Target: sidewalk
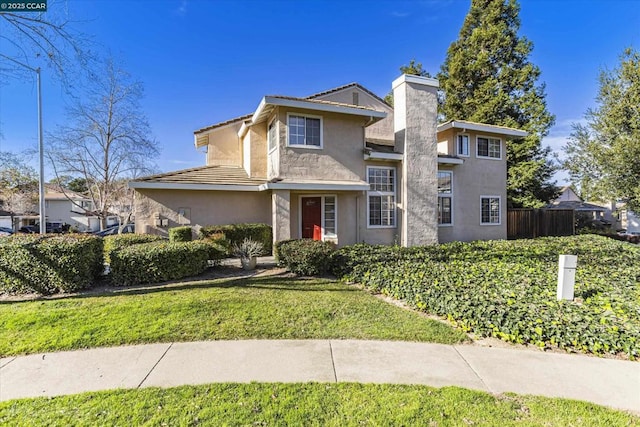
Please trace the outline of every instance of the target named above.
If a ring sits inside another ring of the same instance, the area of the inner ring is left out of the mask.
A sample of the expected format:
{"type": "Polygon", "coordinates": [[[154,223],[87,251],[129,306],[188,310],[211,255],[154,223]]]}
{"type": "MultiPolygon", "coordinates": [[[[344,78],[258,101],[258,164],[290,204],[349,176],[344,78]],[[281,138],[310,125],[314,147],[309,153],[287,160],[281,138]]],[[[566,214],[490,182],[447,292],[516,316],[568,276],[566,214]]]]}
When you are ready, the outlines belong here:
{"type": "Polygon", "coordinates": [[[343,382],[421,384],[438,387],[452,385],[494,393],[510,392],[576,399],[640,413],[640,363],[576,355],[545,353],[530,350],[493,348],[470,345],[448,345],[424,343],[342,340],[244,340],[140,345],[32,355],[0,359],[0,401],[24,397],[51,396],[118,388],[165,387],[216,382],[343,382]]]}

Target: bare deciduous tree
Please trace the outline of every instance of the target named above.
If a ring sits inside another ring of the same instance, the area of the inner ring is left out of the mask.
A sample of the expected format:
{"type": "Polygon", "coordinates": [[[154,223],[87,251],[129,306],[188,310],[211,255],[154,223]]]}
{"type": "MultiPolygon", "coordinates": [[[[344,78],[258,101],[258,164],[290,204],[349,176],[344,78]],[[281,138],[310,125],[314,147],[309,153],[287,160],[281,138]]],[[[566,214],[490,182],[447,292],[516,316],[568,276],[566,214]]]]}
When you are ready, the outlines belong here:
{"type": "Polygon", "coordinates": [[[143,86],[141,82],[132,80],[131,76],[111,60],[106,60],[104,67],[104,74],[91,76],[91,86],[67,108],[68,124],[57,128],[50,136],[51,147],[49,157],[56,175],[69,175],[85,179],[89,190],[87,195],[92,201],[95,209],[94,214],[101,218],[101,227],[106,226],[106,217],[113,213],[121,199],[123,181],[152,171],[154,158],[159,154],[158,145],[152,135],[149,123],[139,103],[143,95],[143,86]]]}
{"type": "Polygon", "coordinates": [[[10,77],[20,77],[31,74],[23,65],[34,69],[45,65],[52,69],[54,73],[63,83],[66,88],[74,78],[76,66],[86,67],[93,61],[92,56],[89,48],[92,44],[88,37],[73,27],[77,23],[70,20],[66,1],[49,1],[48,6],[48,11],[39,13],[29,12],[6,12],[0,13],[0,39],[2,47],[0,51],[0,80],[4,80],[10,77]]]}
{"type": "Polygon", "coordinates": [[[38,197],[38,187],[37,176],[35,170],[24,163],[15,155],[6,152],[0,152],[0,197],[2,209],[15,214],[20,214],[37,211],[38,197]]]}

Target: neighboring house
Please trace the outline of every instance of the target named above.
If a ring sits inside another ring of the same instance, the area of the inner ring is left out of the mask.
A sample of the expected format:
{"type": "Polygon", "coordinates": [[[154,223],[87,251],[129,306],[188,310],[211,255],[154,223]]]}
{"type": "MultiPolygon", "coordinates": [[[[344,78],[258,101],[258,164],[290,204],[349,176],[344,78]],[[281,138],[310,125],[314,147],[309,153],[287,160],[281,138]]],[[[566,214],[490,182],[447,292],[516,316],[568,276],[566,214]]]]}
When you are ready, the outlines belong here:
{"type": "Polygon", "coordinates": [[[207,149],[206,166],[141,178],[128,183],[136,192],[136,232],[165,234],[168,228],[180,225],[199,226],[248,222],[272,224],[275,241],[293,238],[316,238],[344,245],[362,242],[410,246],[457,240],[506,239],[506,139],[526,137],[525,131],[457,120],[437,125],[437,79],[404,75],[393,82],[394,108],[356,82],[307,97],[264,96],[254,113],[195,130],[195,146],[207,149]]]}
{"type": "MultiPolygon", "coordinates": [[[[94,207],[91,199],[81,194],[47,185],[45,188],[45,212],[48,222],[61,222],[69,225],[79,231],[96,231],[100,230],[100,218],[94,214],[94,207]]],[[[117,216],[109,216],[107,219],[107,227],[118,224],[118,220],[117,216]]]]}
{"type": "Polygon", "coordinates": [[[13,228],[13,217],[12,213],[4,210],[0,210],[0,227],[13,228]]]}
{"type": "Polygon", "coordinates": [[[617,219],[613,210],[609,207],[594,203],[585,202],[575,191],[571,186],[564,186],[558,197],[546,206],[547,209],[573,209],[576,213],[582,215],[590,220],[606,226],[615,225],[617,219]]]}
{"type": "MultiPolygon", "coordinates": [[[[80,194],[67,190],[62,191],[58,186],[45,185],[45,213],[47,222],[57,222],[67,224],[79,231],[95,231],[100,230],[100,219],[93,214],[93,204],[90,199],[80,194]]],[[[7,226],[17,230],[25,226],[33,225],[39,222],[39,212],[19,212],[13,213],[0,211],[0,226],[6,223],[11,224],[7,226]]],[[[107,217],[107,227],[118,223],[117,216],[107,217]]]]}

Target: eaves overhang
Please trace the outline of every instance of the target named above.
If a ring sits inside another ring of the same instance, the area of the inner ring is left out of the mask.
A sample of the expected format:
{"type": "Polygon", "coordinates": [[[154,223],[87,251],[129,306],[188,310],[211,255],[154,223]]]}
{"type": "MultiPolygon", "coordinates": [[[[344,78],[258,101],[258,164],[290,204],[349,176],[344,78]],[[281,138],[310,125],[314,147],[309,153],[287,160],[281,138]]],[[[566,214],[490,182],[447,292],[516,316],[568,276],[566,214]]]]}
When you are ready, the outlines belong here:
{"type": "Polygon", "coordinates": [[[370,185],[364,181],[330,182],[314,181],[316,182],[297,182],[271,182],[260,185],[260,190],[285,190],[308,191],[367,191],[370,189],[370,185]]]}
{"type": "Polygon", "coordinates": [[[401,161],[404,159],[404,155],[401,153],[394,153],[372,152],[365,152],[364,156],[364,160],[371,160],[394,161],[401,161]]]}
{"type": "Polygon", "coordinates": [[[259,185],[244,185],[222,184],[185,183],[169,182],[151,182],[129,181],[129,188],[140,189],[153,189],[176,190],[190,190],[213,191],[233,191],[256,192],[261,190],[259,185]]]}
{"type": "Polygon", "coordinates": [[[437,132],[441,132],[453,128],[465,131],[473,131],[491,133],[516,137],[526,137],[529,133],[525,131],[513,128],[485,124],[466,121],[452,120],[437,126],[437,132]]]}

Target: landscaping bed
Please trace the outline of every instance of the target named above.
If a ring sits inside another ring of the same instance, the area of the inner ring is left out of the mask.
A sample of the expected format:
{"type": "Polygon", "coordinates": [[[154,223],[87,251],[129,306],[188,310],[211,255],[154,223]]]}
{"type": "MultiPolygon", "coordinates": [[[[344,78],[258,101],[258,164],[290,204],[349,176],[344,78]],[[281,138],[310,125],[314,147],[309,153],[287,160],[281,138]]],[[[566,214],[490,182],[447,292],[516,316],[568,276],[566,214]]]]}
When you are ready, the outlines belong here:
{"type": "Polygon", "coordinates": [[[511,342],[597,354],[613,354],[636,360],[640,353],[640,247],[593,235],[582,236],[544,238],[532,240],[460,242],[420,248],[406,248],[360,245],[343,248],[334,255],[334,272],[352,282],[360,283],[369,289],[403,301],[418,310],[448,318],[464,330],[480,336],[492,336],[511,342]],[[576,301],[556,301],[558,257],[561,253],[578,255],[575,291],[576,301]]]}

